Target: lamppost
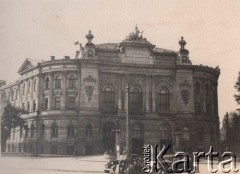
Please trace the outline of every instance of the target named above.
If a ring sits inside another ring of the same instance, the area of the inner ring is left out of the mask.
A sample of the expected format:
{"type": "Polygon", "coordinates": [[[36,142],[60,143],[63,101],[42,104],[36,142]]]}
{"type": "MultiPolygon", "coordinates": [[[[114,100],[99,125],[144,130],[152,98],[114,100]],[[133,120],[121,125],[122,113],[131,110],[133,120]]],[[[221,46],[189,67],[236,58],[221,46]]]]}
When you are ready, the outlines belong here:
{"type": "Polygon", "coordinates": [[[36,132],[37,130],[36,135],[36,145],[35,156],[37,157],[39,154],[40,137],[39,124],[39,120],[40,110],[37,110],[36,121],[36,128],[37,126],[36,132]]]}
{"type": "Polygon", "coordinates": [[[120,132],[121,132],[119,124],[119,119],[117,119],[116,128],[112,131],[114,131],[116,136],[115,145],[116,150],[117,160],[121,159],[120,158],[120,132]]]}
{"type": "Polygon", "coordinates": [[[130,147],[129,132],[129,88],[130,90],[129,85],[127,85],[127,89],[126,102],[127,102],[126,107],[126,156],[128,159],[130,155],[130,151],[129,147],[130,149],[129,145],[130,147]]]}

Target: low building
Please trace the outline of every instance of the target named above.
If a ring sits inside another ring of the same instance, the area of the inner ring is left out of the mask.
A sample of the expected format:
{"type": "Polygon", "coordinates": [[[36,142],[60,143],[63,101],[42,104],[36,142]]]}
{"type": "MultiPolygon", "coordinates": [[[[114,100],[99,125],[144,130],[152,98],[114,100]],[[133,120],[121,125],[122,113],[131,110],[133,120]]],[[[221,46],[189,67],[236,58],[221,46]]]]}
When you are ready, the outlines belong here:
{"type": "Polygon", "coordinates": [[[171,51],[157,47],[144,38],[136,26],[135,30],[125,39],[119,43],[106,43],[95,45],[92,40],[94,37],[90,31],[86,36],[87,42],[85,46],[80,45],[75,58],[65,57],[59,60],[52,56],[50,60],[36,63],[29,59],[25,60],[18,72],[22,78],[15,83],[0,87],[1,99],[1,109],[8,102],[17,107],[21,107],[30,112],[22,116],[28,123],[23,127],[12,128],[6,147],[6,152],[27,152],[45,154],[70,154],[77,153],[81,155],[111,151],[115,151],[116,142],[118,142],[122,151],[126,149],[126,112],[129,112],[129,136],[131,153],[141,153],[144,144],[172,145],[172,151],[181,150],[187,151],[198,150],[208,150],[210,145],[218,148],[219,134],[218,97],[217,90],[220,71],[218,67],[214,68],[200,65],[192,65],[189,56],[189,51],[185,48],[186,42],[183,38],[179,41],[180,47],[179,51],[171,51]]]}

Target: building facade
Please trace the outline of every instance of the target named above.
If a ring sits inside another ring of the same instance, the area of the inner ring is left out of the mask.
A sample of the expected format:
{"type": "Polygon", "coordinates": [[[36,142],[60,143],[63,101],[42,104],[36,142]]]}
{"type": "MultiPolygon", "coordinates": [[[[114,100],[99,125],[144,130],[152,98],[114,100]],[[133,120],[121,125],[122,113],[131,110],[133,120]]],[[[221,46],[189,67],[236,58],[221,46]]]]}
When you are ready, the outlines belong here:
{"type": "Polygon", "coordinates": [[[6,152],[25,152],[43,154],[70,154],[77,153],[81,155],[99,153],[110,150],[115,151],[116,142],[118,142],[122,151],[126,148],[126,112],[129,112],[129,137],[131,153],[141,153],[144,144],[172,144],[172,151],[179,150],[191,151],[196,150],[208,150],[210,145],[218,148],[219,136],[218,98],[217,90],[220,69],[199,65],[192,65],[189,56],[189,52],[185,47],[186,43],[183,38],[179,41],[180,47],[179,51],[171,51],[159,48],[149,42],[136,27],[134,31],[120,43],[107,43],[95,45],[92,40],[94,36],[90,32],[86,35],[87,41],[85,46],[81,45],[74,59],[67,57],[60,59],[53,57],[49,60],[35,64],[30,59],[26,59],[18,72],[22,77],[13,84],[2,86],[0,90],[1,96],[1,113],[8,102],[17,107],[21,107],[30,112],[22,116],[26,121],[26,126],[11,128],[11,135],[7,141],[6,152]]]}

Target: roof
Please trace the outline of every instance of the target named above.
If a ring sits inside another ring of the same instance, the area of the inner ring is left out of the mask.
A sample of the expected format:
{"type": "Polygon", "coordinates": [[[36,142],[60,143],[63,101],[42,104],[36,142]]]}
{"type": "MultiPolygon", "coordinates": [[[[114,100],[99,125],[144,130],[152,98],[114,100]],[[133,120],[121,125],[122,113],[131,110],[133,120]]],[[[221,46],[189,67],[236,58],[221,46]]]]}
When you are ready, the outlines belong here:
{"type": "MultiPolygon", "coordinates": [[[[96,48],[103,49],[119,49],[119,43],[104,43],[96,45],[96,48]]],[[[154,50],[152,51],[159,53],[178,53],[175,51],[169,50],[161,48],[156,47],[152,49],[154,50]]]]}
{"type": "Polygon", "coordinates": [[[100,44],[96,45],[96,48],[103,49],[119,49],[118,45],[120,44],[116,43],[102,43],[104,44],[100,44]]]}
{"type": "Polygon", "coordinates": [[[154,51],[158,53],[177,53],[177,52],[170,50],[160,48],[156,47],[152,49],[154,50],[152,51],[154,51]]]}
{"type": "Polygon", "coordinates": [[[37,65],[40,61],[32,59],[26,58],[22,65],[18,71],[19,75],[22,71],[23,72],[36,66],[37,66],[37,65]]]}

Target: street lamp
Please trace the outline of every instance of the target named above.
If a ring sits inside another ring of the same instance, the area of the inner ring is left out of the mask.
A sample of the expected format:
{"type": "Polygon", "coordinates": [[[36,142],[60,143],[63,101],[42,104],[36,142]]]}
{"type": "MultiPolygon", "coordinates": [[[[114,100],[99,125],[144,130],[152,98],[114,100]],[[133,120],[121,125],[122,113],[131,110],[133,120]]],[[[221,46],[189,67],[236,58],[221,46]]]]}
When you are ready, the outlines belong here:
{"type": "Polygon", "coordinates": [[[126,110],[126,157],[129,158],[130,154],[129,145],[130,147],[129,132],[129,91],[130,87],[129,89],[129,84],[127,84],[127,88],[126,103],[127,101],[126,110]]]}
{"type": "Polygon", "coordinates": [[[117,160],[121,159],[120,158],[120,132],[121,132],[119,124],[119,119],[117,119],[116,128],[112,131],[114,131],[116,136],[115,145],[117,157],[117,160]]]}

